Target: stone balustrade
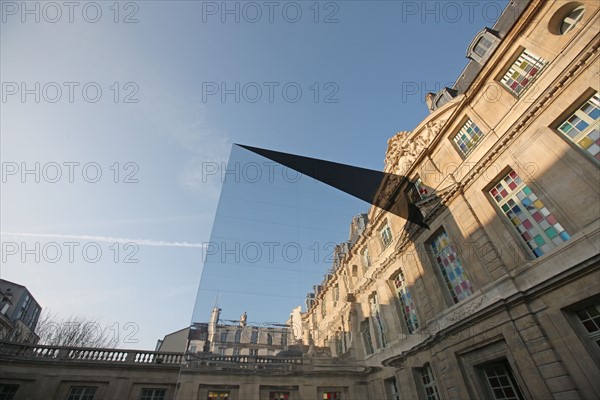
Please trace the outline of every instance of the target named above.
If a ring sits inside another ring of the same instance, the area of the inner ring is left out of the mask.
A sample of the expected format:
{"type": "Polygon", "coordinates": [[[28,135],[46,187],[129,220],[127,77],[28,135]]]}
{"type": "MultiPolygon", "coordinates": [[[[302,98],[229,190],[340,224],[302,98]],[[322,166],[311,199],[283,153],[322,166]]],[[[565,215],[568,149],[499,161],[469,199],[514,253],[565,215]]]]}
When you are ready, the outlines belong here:
{"type": "Polygon", "coordinates": [[[180,366],[185,356],[181,353],[167,353],[151,351],[116,349],[55,346],[36,345],[10,342],[0,341],[0,357],[4,357],[16,359],[33,359],[49,361],[76,361],[118,364],[151,365],[161,364],[162,365],[173,365],[180,366]]]}

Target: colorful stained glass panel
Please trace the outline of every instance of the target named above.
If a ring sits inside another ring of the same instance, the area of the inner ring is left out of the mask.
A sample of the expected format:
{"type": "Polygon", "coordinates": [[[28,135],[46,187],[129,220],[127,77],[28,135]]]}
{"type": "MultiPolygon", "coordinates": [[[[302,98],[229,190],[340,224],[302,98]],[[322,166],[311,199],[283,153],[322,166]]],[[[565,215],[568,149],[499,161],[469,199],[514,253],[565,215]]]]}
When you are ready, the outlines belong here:
{"type": "Polygon", "coordinates": [[[525,49],[522,53],[501,79],[501,83],[509,90],[518,97],[533,82],[535,77],[545,66],[547,62],[543,59],[526,50],[525,49]]]}
{"type": "Polygon", "coordinates": [[[455,304],[468,297],[472,294],[471,284],[465,273],[463,267],[454,247],[450,242],[447,232],[443,231],[432,239],[431,245],[438,265],[450,292],[450,293],[455,304]]]}
{"type": "Polygon", "coordinates": [[[535,256],[539,257],[549,251],[553,246],[558,245],[569,239],[569,235],[543,203],[522,180],[515,171],[511,170],[504,178],[489,191],[502,211],[513,225],[535,256]],[[502,190],[507,192],[500,197],[493,194],[502,190]]]}

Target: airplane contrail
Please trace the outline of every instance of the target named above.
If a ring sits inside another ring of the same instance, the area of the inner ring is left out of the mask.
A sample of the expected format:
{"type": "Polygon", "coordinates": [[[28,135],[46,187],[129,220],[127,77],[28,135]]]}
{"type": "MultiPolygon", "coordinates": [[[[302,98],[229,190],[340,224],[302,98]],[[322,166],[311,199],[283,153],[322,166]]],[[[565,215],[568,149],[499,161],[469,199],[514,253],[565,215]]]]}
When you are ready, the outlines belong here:
{"type": "Polygon", "coordinates": [[[35,238],[67,239],[72,240],[76,240],[93,241],[111,243],[120,243],[124,244],[131,243],[144,246],[167,247],[201,248],[205,248],[207,244],[201,243],[177,242],[172,242],[148,239],[136,239],[105,236],[83,235],[56,234],[32,233],[0,232],[0,236],[24,237],[35,238]]]}

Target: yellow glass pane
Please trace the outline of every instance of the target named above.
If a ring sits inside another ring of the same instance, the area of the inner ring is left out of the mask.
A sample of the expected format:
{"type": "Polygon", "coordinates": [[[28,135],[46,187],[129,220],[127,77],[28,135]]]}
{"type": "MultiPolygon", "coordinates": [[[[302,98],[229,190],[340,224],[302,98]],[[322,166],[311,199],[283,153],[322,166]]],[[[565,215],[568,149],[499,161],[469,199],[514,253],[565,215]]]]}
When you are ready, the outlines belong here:
{"type": "Polygon", "coordinates": [[[539,200],[534,201],[534,203],[533,203],[536,208],[540,209],[544,207],[543,203],[538,199],[539,200]]]}
{"type": "Polygon", "coordinates": [[[592,145],[593,143],[593,142],[589,137],[585,137],[578,142],[578,143],[582,148],[586,149],[592,145]]]}

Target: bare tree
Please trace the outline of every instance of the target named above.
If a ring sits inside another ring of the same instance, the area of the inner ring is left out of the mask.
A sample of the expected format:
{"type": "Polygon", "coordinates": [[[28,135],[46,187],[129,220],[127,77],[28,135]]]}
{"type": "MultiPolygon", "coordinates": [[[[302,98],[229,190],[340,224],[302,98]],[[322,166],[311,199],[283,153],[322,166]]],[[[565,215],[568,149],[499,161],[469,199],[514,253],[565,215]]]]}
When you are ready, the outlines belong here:
{"type": "Polygon", "coordinates": [[[50,311],[44,310],[41,315],[35,330],[35,332],[39,337],[39,344],[54,346],[86,347],[103,348],[115,348],[118,343],[118,337],[107,326],[100,323],[95,319],[90,317],[79,315],[76,316],[72,315],[66,318],[58,316],[50,311]]]}

